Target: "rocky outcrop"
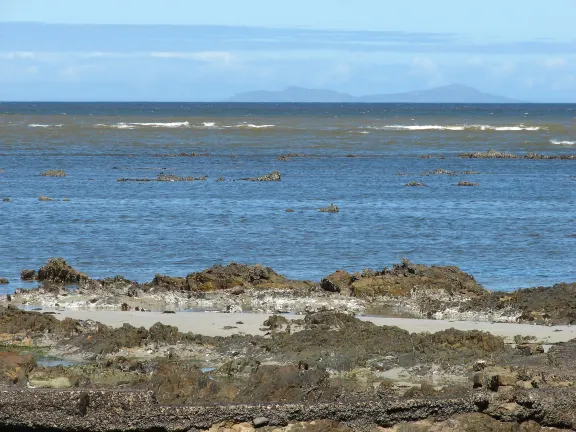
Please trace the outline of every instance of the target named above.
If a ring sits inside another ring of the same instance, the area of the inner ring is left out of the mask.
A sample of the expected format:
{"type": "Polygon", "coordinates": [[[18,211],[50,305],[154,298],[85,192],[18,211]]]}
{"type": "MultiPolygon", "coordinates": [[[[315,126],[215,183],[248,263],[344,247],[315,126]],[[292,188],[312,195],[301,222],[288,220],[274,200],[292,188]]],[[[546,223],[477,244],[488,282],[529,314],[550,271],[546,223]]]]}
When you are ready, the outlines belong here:
{"type": "Polygon", "coordinates": [[[522,155],[517,155],[505,152],[502,152],[494,150],[489,150],[486,152],[467,152],[458,154],[458,156],[462,158],[479,159],[521,159],[544,160],[576,160],[576,155],[569,154],[567,155],[544,155],[536,153],[529,153],[522,155]]]}
{"type": "Polygon", "coordinates": [[[46,177],[66,177],[67,175],[65,171],[63,170],[50,170],[43,172],[39,175],[46,177]]]}
{"type": "Polygon", "coordinates": [[[511,321],[524,322],[539,324],[576,324],[576,283],[562,283],[547,287],[541,287],[522,289],[512,292],[494,292],[478,297],[458,306],[457,310],[464,313],[473,312],[480,312],[494,315],[499,314],[509,316],[511,321]]]}
{"type": "Polygon", "coordinates": [[[328,206],[323,208],[319,208],[318,210],[319,212],[332,213],[338,213],[340,208],[332,203],[328,206]]]}
{"type": "Polygon", "coordinates": [[[257,177],[242,178],[239,180],[253,181],[257,181],[261,182],[266,181],[279,181],[281,180],[281,176],[279,172],[280,171],[274,170],[273,172],[257,177]]]}
{"type": "Polygon", "coordinates": [[[390,269],[385,267],[381,272],[368,269],[352,275],[340,270],[324,279],[321,286],[328,291],[349,292],[358,297],[375,297],[379,296],[400,297],[417,297],[421,295],[427,295],[438,300],[448,300],[452,297],[475,297],[489,294],[473,277],[454,266],[430,266],[414,264],[407,260],[403,260],[401,264],[396,264],[390,269]]]}
{"type": "Polygon", "coordinates": [[[76,270],[65,262],[64,258],[51,258],[45,266],[41,267],[37,272],[36,279],[41,282],[59,284],[76,284],[85,281],[89,279],[87,275],[76,270]]]}

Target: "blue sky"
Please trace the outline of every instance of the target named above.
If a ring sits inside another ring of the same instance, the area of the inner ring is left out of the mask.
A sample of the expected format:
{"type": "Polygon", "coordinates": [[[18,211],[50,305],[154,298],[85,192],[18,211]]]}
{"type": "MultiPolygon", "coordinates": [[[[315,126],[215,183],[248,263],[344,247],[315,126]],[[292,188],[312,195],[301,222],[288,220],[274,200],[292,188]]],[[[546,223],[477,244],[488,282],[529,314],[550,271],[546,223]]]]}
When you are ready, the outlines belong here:
{"type": "Polygon", "coordinates": [[[576,0],[554,0],[550,2],[507,0],[460,1],[446,0],[404,0],[400,2],[379,0],[275,0],[213,0],[209,1],[185,0],[83,0],[0,0],[0,100],[221,100],[237,92],[260,89],[276,90],[289,86],[332,89],[357,95],[400,92],[458,83],[472,86],[484,91],[528,101],[576,102],[576,0]]]}

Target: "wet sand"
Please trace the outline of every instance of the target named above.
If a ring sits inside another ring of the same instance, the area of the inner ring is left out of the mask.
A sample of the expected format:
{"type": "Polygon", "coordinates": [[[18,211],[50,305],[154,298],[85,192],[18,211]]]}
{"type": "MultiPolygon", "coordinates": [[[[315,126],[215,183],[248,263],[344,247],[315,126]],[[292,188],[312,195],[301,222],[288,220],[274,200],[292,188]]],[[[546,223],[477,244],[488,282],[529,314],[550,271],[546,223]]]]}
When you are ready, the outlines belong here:
{"type": "MultiPolygon", "coordinates": [[[[263,313],[238,313],[234,314],[215,312],[178,312],[174,314],[169,314],[158,312],[115,311],[99,310],[70,310],[57,310],[55,317],[62,319],[69,318],[98,321],[104,324],[114,327],[121,327],[125,322],[138,327],[142,326],[148,328],[157,322],[178,327],[181,332],[191,332],[208,336],[226,336],[242,332],[247,334],[260,335],[265,334],[260,329],[263,322],[271,315],[263,313]],[[243,324],[236,324],[239,320],[243,324]]],[[[472,330],[486,331],[505,338],[507,342],[512,342],[515,335],[534,336],[539,343],[554,343],[563,342],[576,338],[576,326],[547,326],[526,324],[436,320],[370,316],[358,316],[363,320],[372,322],[377,325],[396,326],[413,333],[428,332],[432,333],[452,328],[465,331],[472,330]]],[[[285,314],[288,319],[300,319],[303,315],[285,314]]]]}

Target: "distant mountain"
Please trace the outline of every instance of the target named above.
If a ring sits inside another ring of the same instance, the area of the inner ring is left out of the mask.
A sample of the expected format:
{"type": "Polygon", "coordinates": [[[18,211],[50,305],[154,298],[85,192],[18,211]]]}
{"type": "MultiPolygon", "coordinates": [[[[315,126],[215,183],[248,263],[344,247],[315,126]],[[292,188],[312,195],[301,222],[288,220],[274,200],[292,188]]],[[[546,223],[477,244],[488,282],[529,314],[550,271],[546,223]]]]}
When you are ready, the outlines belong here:
{"type": "Polygon", "coordinates": [[[300,103],[313,102],[338,103],[354,102],[359,103],[514,103],[519,101],[500,96],[484,93],[471,87],[455,84],[431,89],[402,93],[370,95],[358,97],[343,93],[330,90],[312,89],[297,87],[288,87],[280,91],[258,91],[239,93],[226,101],[230,102],[296,102],[300,103]]]}

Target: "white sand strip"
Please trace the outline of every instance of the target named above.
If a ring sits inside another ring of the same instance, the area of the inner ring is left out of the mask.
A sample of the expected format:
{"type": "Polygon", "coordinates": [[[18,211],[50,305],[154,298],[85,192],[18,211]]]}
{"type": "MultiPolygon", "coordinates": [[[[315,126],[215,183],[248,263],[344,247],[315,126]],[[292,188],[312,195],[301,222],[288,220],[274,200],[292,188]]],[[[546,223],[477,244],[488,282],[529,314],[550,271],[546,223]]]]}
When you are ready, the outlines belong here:
{"type": "MultiPolygon", "coordinates": [[[[157,322],[178,327],[181,332],[191,332],[208,336],[226,336],[240,332],[256,335],[264,333],[259,330],[263,322],[271,315],[262,313],[242,313],[234,314],[214,312],[178,312],[174,314],[165,314],[158,312],[130,312],[98,310],[81,310],[71,309],[57,311],[56,318],[63,319],[67,317],[78,319],[98,321],[109,326],[118,327],[126,323],[138,327],[142,326],[148,328],[157,322]],[[231,329],[224,329],[225,326],[238,327],[231,329]],[[236,324],[239,320],[244,324],[236,324]]],[[[468,321],[456,321],[377,317],[368,316],[359,318],[380,325],[396,326],[412,333],[427,332],[433,333],[451,328],[465,331],[470,330],[480,330],[504,337],[510,343],[515,335],[534,336],[540,343],[555,343],[567,341],[576,338],[576,326],[545,326],[526,324],[480,322],[468,321]]],[[[302,318],[302,315],[285,315],[288,319],[302,318]]]]}

